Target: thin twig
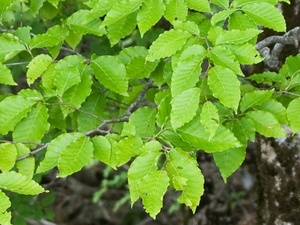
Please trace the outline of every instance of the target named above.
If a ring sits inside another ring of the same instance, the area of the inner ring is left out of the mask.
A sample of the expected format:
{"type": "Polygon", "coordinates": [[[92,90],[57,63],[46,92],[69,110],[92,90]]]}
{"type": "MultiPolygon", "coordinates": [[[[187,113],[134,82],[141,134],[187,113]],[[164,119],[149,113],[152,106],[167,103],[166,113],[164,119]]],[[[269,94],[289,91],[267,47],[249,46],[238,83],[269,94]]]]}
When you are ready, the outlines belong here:
{"type": "Polygon", "coordinates": [[[45,143],[42,147],[36,149],[27,154],[20,157],[15,160],[18,161],[19,161],[30,157],[35,155],[40,152],[46,149],[49,145],[49,143],[45,143]]]}

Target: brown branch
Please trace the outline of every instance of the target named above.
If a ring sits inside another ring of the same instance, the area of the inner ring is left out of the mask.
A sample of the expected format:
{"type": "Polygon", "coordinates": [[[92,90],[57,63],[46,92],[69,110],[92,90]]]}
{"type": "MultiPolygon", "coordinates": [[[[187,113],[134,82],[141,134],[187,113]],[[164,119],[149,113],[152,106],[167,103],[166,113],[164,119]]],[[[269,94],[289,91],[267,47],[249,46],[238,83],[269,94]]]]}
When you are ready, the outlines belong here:
{"type": "Polygon", "coordinates": [[[45,143],[42,147],[36,149],[27,154],[20,157],[15,160],[18,161],[19,161],[30,157],[35,155],[40,152],[46,149],[49,145],[49,143],[45,143]]]}

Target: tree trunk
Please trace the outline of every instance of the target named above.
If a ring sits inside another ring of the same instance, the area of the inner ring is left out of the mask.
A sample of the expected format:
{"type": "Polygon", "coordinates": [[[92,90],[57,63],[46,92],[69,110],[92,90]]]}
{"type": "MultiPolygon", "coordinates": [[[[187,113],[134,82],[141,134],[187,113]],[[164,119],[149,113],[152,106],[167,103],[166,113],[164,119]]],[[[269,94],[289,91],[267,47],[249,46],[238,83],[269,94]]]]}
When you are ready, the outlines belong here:
{"type": "Polygon", "coordinates": [[[300,139],[300,135],[296,135],[296,136],[283,139],[270,139],[259,137],[257,143],[257,162],[258,166],[257,189],[258,192],[257,197],[257,217],[258,225],[295,225],[299,224],[300,218],[300,139]]]}

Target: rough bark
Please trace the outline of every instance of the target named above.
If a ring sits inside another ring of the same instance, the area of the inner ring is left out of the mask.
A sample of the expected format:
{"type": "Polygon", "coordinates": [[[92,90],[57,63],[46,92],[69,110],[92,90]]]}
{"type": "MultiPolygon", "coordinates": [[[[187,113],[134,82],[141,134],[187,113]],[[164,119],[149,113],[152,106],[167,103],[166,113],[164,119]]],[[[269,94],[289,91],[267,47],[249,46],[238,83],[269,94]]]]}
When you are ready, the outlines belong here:
{"type": "Polygon", "coordinates": [[[258,154],[257,155],[258,169],[257,186],[258,184],[257,205],[257,220],[259,225],[294,225],[299,224],[300,218],[300,212],[299,214],[300,205],[300,135],[295,136],[283,139],[276,139],[258,138],[257,145],[258,154]]]}

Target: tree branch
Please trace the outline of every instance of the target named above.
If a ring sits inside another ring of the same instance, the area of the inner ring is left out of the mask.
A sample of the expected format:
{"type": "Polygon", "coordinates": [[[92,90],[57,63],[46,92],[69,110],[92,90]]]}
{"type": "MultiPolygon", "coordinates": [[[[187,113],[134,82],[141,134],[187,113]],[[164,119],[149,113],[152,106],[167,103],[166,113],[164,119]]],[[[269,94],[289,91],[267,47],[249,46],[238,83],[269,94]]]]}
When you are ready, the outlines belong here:
{"type": "Polygon", "coordinates": [[[18,161],[19,161],[30,157],[35,155],[40,152],[46,149],[49,145],[49,143],[45,143],[42,147],[36,149],[27,154],[20,157],[15,160],[18,161]]]}
{"type": "Polygon", "coordinates": [[[286,33],[282,36],[271,36],[259,42],[255,45],[255,47],[260,53],[264,58],[264,62],[266,66],[272,69],[278,70],[279,58],[279,56],[285,45],[293,45],[297,48],[298,48],[300,39],[300,27],[296,27],[286,33]],[[273,44],[275,44],[272,50],[267,46],[269,46],[273,44]]]}

